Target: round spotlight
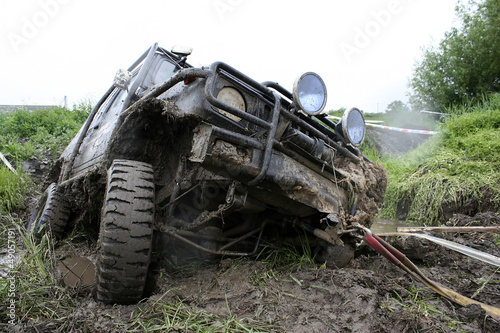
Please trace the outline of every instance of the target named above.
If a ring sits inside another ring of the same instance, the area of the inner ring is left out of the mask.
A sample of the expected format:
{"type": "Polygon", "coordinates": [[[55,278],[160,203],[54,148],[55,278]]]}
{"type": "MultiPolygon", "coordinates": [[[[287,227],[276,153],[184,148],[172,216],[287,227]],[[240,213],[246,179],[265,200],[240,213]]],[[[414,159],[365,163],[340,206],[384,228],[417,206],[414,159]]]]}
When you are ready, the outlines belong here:
{"type": "Polygon", "coordinates": [[[360,110],[356,108],[352,108],[344,113],[341,120],[342,128],[342,132],[343,136],[347,142],[356,147],[360,146],[363,142],[365,138],[365,134],[366,130],[364,117],[360,110]]]}
{"type": "Polygon", "coordinates": [[[318,74],[312,72],[308,72],[298,77],[294,84],[293,93],[294,101],[300,109],[309,115],[316,115],[322,112],[326,104],[327,98],[327,91],[324,82],[318,74]]]}
{"type": "MultiPolygon", "coordinates": [[[[233,107],[242,111],[246,111],[246,106],[245,101],[243,97],[239,91],[234,88],[230,87],[223,87],[217,95],[217,99],[222,102],[233,107]]],[[[220,113],[237,122],[241,121],[241,118],[228,112],[224,110],[218,109],[220,113]]]]}

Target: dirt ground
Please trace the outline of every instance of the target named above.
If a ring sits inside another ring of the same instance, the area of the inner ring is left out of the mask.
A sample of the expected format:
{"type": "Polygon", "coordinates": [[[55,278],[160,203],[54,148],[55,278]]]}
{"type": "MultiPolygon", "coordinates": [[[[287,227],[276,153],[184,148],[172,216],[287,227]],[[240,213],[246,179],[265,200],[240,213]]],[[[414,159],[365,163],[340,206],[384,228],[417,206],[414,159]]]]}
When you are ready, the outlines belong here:
{"type": "MultiPolygon", "coordinates": [[[[93,300],[91,289],[84,289],[77,298],[79,306],[70,313],[64,331],[73,332],[120,332],[128,330],[141,330],[137,323],[132,322],[133,314],[155,306],[159,300],[173,304],[183,303],[193,314],[201,311],[225,318],[232,317],[247,323],[267,323],[262,332],[500,332],[500,323],[487,315],[479,306],[461,307],[435,294],[417,281],[363,244],[358,247],[355,259],[344,269],[329,269],[307,263],[289,273],[279,268],[270,270],[260,258],[241,259],[235,258],[224,258],[179,272],[160,264],[153,265],[147,300],[137,305],[106,305],[93,300]]],[[[500,275],[496,268],[447,249],[426,240],[421,240],[414,237],[398,238],[389,238],[393,245],[403,252],[430,278],[464,295],[493,306],[500,306],[500,275]]],[[[439,236],[500,257],[500,250],[492,234],[469,233],[459,234],[432,233],[439,236]]],[[[500,225],[500,216],[490,213],[482,213],[472,217],[456,214],[448,223],[455,226],[500,225]]],[[[15,332],[54,332],[60,324],[49,320],[16,327],[15,332]]],[[[80,249],[79,254],[92,259],[93,249],[80,249]]],[[[173,332],[193,332],[188,329],[173,327],[173,332]]],[[[161,322],[163,318],[150,315],[146,319],[161,322]]]]}
{"type": "MultiPolygon", "coordinates": [[[[307,267],[288,274],[266,278],[266,269],[262,263],[250,261],[235,265],[231,259],[226,259],[213,266],[199,271],[188,277],[160,280],[158,293],[168,292],[165,297],[182,300],[195,308],[227,316],[229,311],[240,318],[260,319],[279,324],[277,331],[294,332],[442,332],[462,331],[471,332],[499,332],[500,328],[498,322],[486,316],[481,308],[474,306],[463,308],[439,297],[370,249],[362,245],[358,250],[356,259],[346,268],[336,270],[307,267]],[[423,304],[413,301],[418,297],[407,289],[418,290],[423,304]]],[[[474,298],[490,305],[500,305],[500,276],[494,268],[424,240],[407,238],[403,239],[393,239],[393,243],[417,264],[431,278],[469,297],[480,290],[474,298]]],[[[498,256],[500,252],[491,235],[462,234],[453,236],[440,235],[498,256]]],[[[492,214],[481,214],[473,218],[462,216],[454,216],[453,225],[499,225],[500,217],[492,214]]]]}
{"type": "MultiPolygon", "coordinates": [[[[246,323],[267,323],[262,332],[500,332],[500,323],[486,314],[479,306],[461,307],[436,294],[369,248],[365,243],[356,248],[356,258],[344,269],[329,269],[319,265],[305,264],[290,272],[279,268],[271,270],[261,258],[220,258],[212,262],[179,272],[160,264],[153,264],[147,299],[139,304],[129,305],[107,305],[96,302],[92,296],[92,288],[86,288],[75,298],[79,305],[68,314],[64,331],[73,332],[121,332],[129,330],[142,331],[137,322],[133,322],[134,314],[154,307],[161,301],[182,304],[194,313],[202,311],[226,318],[233,317],[246,323]]],[[[470,258],[430,242],[413,237],[399,238],[394,237],[387,239],[406,255],[430,278],[466,296],[490,305],[500,307],[500,271],[495,267],[470,258]]],[[[494,234],[478,233],[448,234],[432,232],[432,235],[454,241],[500,257],[500,237],[494,234]]],[[[500,215],[489,212],[484,212],[471,216],[456,214],[447,223],[454,226],[481,226],[500,225],[500,215]]],[[[0,326],[8,331],[21,332],[52,332],[58,329],[60,322],[47,321],[35,323],[28,321],[15,327],[0,326]]],[[[94,249],[79,249],[77,254],[93,260],[94,249]]],[[[172,332],[192,332],[184,327],[173,327],[172,332]]],[[[160,321],[165,319],[153,316],[147,320],[160,321]]],[[[214,322],[214,332],[218,324],[214,322]]]]}
{"type": "MultiPolygon", "coordinates": [[[[367,135],[380,153],[384,155],[401,155],[418,146],[428,140],[431,136],[427,134],[421,134],[393,131],[369,126],[367,128],[367,135]]],[[[413,127],[410,124],[409,127],[413,127]]]]}

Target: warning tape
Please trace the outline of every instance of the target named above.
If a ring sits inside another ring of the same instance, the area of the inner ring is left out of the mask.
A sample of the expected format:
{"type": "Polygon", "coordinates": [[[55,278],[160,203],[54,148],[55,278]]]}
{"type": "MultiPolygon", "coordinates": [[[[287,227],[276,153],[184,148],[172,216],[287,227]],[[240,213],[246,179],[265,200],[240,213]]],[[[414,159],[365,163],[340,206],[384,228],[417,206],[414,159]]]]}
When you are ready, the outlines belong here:
{"type": "MultiPolygon", "coordinates": [[[[401,132],[419,134],[434,135],[440,132],[437,131],[419,130],[413,129],[409,129],[394,127],[379,125],[367,122],[366,121],[366,125],[369,126],[389,130],[401,132]]],[[[329,118],[340,119],[339,117],[329,116],[327,117],[329,118]]]]}
{"type": "Polygon", "coordinates": [[[437,131],[419,130],[412,129],[409,129],[393,127],[379,125],[368,123],[365,124],[368,126],[370,126],[384,129],[401,132],[421,134],[434,135],[440,132],[437,131]]]}

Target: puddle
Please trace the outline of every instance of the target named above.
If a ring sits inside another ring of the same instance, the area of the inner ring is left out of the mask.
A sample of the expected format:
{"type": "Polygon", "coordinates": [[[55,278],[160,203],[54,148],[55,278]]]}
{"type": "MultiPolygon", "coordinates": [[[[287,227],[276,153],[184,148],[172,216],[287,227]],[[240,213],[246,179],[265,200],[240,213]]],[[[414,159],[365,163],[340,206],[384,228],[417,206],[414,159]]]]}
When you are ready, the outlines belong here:
{"type": "Polygon", "coordinates": [[[89,288],[94,285],[95,269],[95,265],[87,258],[78,256],[76,257],[72,257],[59,262],[57,266],[58,269],[61,273],[62,278],[65,285],[74,288],[78,287],[85,288],[89,288]]]}
{"type": "Polygon", "coordinates": [[[378,234],[387,233],[397,232],[397,228],[400,227],[410,227],[415,226],[410,224],[403,221],[397,220],[380,219],[376,219],[370,229],[374,234],[378,234]]]}

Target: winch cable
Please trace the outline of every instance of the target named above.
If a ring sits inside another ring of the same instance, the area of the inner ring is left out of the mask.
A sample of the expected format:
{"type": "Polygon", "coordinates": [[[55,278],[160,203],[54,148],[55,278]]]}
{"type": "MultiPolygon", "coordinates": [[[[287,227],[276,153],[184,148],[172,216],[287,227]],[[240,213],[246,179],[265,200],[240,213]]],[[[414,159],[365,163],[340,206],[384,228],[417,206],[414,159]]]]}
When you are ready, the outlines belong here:
{"type": "Polygon", "coordinates": [[[426,277],[406,256],[366,228],[358,224],[358,227],[362,229],[365,233],[364,240],[367,244],[394,264],[402,269],[431,289],[435,292],[444,297],[462,306],[467,306],[473,304],[478,305],[486,311],[486,313],[496,320],[500,320],[500,309],[463,296],[456,292],[426,277]]]}
{"type": "Polygon", "coordinates": [[[412,236],[428,240],[440,245],[446,247],[455,251],[461,253],[470,257],[484,262],[495,266],[500,267],[500,258],[464,245],[453,242],[429,235],[420,233],[412,233],[397,232],[393,233],[387,233],[379,234],[379,236],[412,236]]]}

